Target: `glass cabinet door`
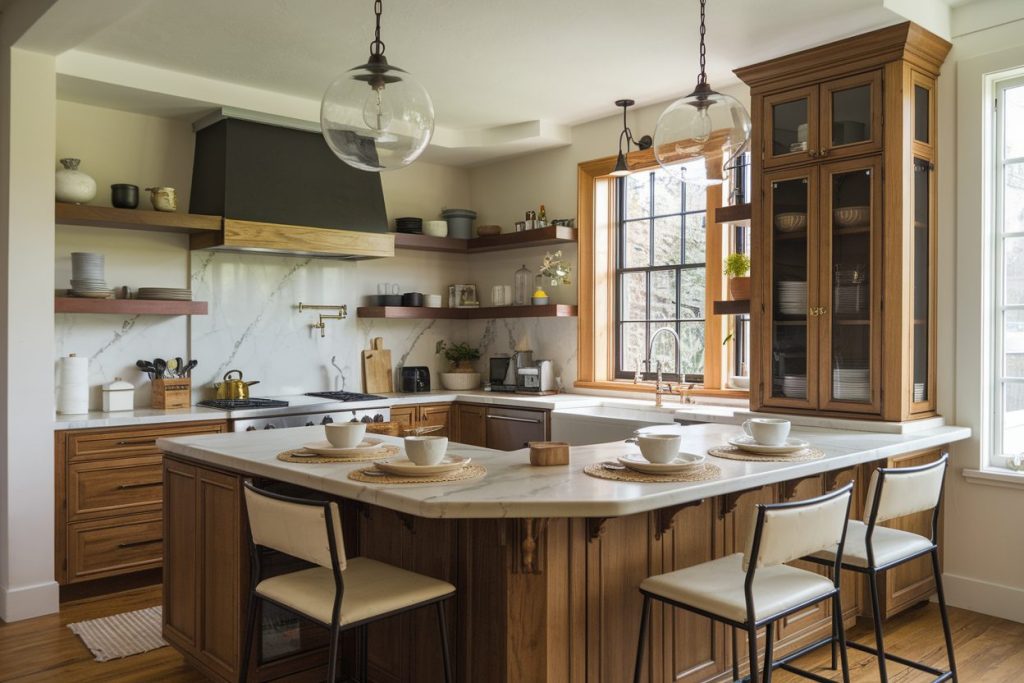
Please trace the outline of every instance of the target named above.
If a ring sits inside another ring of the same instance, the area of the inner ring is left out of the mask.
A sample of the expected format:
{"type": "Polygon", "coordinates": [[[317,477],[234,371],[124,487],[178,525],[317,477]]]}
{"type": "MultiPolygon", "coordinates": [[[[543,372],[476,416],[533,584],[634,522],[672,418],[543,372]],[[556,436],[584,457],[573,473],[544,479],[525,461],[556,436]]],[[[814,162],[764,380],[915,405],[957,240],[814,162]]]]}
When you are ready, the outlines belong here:
{"type": "Polygon", "coordinates": [[[881,70],[827,82],[821,85],[821,102],[822,108],[820,142],[816,157],[827,159],[857,155],[881,150],[882,135],[881,114],[882,110],[881,93],[881,70]]]}
{"type": "Polygon", "coordinates": [[[817,150],[819,144],[817,126],[818,86],[811,86],[764,97],[764,166],[768,168],[789,164],[806,162],[813,159],[812,151],[817,150]]]}
{"type": "Polygon", "coordinates": [[[821,167],[822,203],[819,220],[821,233],[820,309],[816,312],[820,319],[821,349],[819,373],[821,378],[820,409],[837,411],[879,413],[881,409],[881,376],[879,362],[881,355],[881,273],[882,222],[880,157],[864,160],[853,160],[828,164],[821,167]]]}
{"type": "Polygon", "coordinates": [[[816,171],[812,169],[801,170],[766,174],[766,225],[763,247],[769,256],[763,296],[765,308],[766,333],[771,337],[764,342],[764,366],[770,368],[770,377],[762,388],[765,405],[816,408],[817,395],[815,359],[817,350],[817,339],[811,312],[817,304],[816,291],[817,241],[815,235],[816,217],[816,171]]]}
{"type": "Polygon", "coordinates": [[[932,197],[933,164],[926,159],[915,158],[913,173],[913,219],[911,293],[913,322],[911,338],[912,356],[911,412],[920,412],[933,409],[934,358],[931,328],[933,324],[934,303],[931,299],[933,272],[932,215],[931,211],[932,197]]]}

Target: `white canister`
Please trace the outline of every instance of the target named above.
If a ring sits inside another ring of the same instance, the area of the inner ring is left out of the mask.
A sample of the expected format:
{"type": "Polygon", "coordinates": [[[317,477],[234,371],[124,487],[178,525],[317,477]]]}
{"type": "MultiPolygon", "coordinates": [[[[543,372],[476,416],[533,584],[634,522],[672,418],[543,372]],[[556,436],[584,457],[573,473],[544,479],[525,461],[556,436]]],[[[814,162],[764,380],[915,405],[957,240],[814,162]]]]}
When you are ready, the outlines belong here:
{"type": "Polygon", "coordinates": [[[120,377],[116,377],[114,381],[102,387],[102,392],[103,412],[129,411],[134,410],[134,385],[122,380],[120,377]]]}

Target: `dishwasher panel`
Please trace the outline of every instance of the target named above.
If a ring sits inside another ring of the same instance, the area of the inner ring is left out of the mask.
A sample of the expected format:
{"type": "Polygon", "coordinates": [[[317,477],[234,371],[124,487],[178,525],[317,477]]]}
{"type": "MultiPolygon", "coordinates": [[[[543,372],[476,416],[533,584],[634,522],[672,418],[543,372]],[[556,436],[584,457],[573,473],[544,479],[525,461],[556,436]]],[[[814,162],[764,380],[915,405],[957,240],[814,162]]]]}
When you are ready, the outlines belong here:
{"type": "Polygon", "coordinates": [[[489,407],[486,412],[486,447],[497,450],[510,451],[526,448],[530,441],[544,441],[547,437],[547,411],[540,411],[489,407]]]}

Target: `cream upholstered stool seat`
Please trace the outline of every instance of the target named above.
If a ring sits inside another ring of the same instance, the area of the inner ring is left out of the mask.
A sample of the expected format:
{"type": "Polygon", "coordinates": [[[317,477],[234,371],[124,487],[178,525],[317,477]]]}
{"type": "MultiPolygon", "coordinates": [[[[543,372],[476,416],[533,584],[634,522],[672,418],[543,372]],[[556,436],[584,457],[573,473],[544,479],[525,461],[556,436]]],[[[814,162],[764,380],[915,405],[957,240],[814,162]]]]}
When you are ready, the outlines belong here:
{"type": "MultiPolygon", "coordinates": [[[[738,655],[735,651],[735,629],[740,628],[747,632],[751,674],[747,680],[771,681],[771,671],[780,667],[814,680],[829,682],[826,678],[797,668],[788,662],[807,652],[807,648],[773,662],[773,628],[776,621],[816,603],[831,600],[834,613],[841,614],[838,565],[843,552],[852,488],[851,483],[835,491],[811,500],[758,506],[752,535],[746,552],[734,554],[687,568],[647,578],[640,585],[643,601],[640,631],[633,682],[640,683],[644,667],[644,657],[652,599],[731,625],[734,630],[733,677],[739,679],[738,655]],[[835,571],[832,578],[784,564],[832,546],[836,548],[835,571]],[[765,628],[764,677],[758,668],[757,629],[765,628]]],[[[842,667],[844,681],[850,681],[847,662],[843,648],[842,667]]],[[[843,623],[839,618],[836,637],[841,644],[844,639],[843,623]]],[[[832,638],[826,638],[818,644],[828,643],[832,638]]]]}
{"type": "MultiPolygon", "coordinates": [[[[958,681],[947,607],[945,601],[936,540],[945,471],[948,464],[948,452],[934,462],[922,466],[899,468],[879,468],[873,473],[866,500],[865,522],[853,521],[848,522],[846,543],[842,550],[841,568],[867,574],[876,644],[874,648],[851,640],[848,646],[876,655],[881,682],[888,681],[886,659],[891,660],[935,676],[933,682],[949,680],[958,681]],[[943,670],[885,651],[877,580],[877,574],[930,553],[948,660],[948,670],[943,670]],[[905,531],[878,526],[881,522],[931,510],[931,538],[905,531]]],[[[806,559],[829,566],[835,566],[837,547],[816,552],[806,559]]],[[[833,633],[833,668],[835,664],[836,639],[833,633]]]]}
{"type": "MultiPolygon", "coordinates": [[[[364,626],[368,623],[414,609],[434,605],[437,613],[445,681],[452,682],[443,602],[454,595],[455,589],[450,583],[367,558],[346,558],[340,513],[336,502],[295,498],[256,488],[249,482],[245,482],[245,498],[251,532],[252,576],[249,601],[245,646],[239,680],[247,680],[260,601],[266,601],[302,615],[330,629],[330,648],[327,680],[334,682],[336,677],[340,631],[364,626]],[[263,549],[269,549],[309,562],[312,567],[263,579],[261,556],[263,549]]],[[[361,678],[366,681],[366,630],[362,633],[361,678]]]]}

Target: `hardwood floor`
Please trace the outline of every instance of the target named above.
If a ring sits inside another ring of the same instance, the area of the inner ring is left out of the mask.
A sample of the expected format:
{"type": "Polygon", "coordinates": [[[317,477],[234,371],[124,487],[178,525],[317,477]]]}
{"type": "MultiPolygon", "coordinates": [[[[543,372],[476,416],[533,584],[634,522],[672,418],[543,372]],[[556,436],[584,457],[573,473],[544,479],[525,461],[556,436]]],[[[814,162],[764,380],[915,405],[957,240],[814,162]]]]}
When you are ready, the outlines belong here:
{"type": "MultiPolygon", "coordinates": [[[[74,622],[152,606],[160,603],[160,588],[155,586],[124,592],[117,595],[65,603],[60,614],[9,624],[0,623],[0,681],[55,681],[81,683],[161,682],[178,683],[204,681],[202,677],[185,665],[180,655],[168,647],[132,657],[103,663],[95,662],[87,649],[65,625],[74,622]]],[[[963,610],[950,608],[960,679],[965,683],[1009,683],[1024,680],[1024,625],[963,610]]],[[[887,622],[887,647],[897,653],[923,660],[934,666],[945,667],[945,655],[936,605],[927,604],[887,622]]],[[[851,680],[856,683],[878,682],[875,660],[866,654],[850,650],[851,680]]],[[[801,666],[839,681],[838,673],[828,669],[828,652],[824,650],[800,659],[801,666]]],[[[889,675],[891,683],[914,683],[932,679],[927,675],[890,663],[889,675]]],[[[850,634],[862,642],[870,642],[871,630],[862,624],[850,634]]],[[[805,680],[779,670],[772,679],[780,683],[805,680]]]]}

